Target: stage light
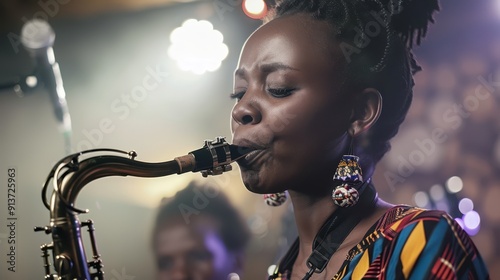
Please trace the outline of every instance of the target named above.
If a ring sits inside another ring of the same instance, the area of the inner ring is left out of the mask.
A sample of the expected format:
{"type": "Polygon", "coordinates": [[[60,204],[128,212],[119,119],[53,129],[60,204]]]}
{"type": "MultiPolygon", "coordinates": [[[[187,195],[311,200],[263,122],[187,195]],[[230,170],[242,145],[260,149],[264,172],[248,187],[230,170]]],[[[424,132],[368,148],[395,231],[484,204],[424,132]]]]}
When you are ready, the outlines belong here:
{"type": "Polygon", "coordinates": [[[426,192],[420,191],[414,194],[414,201],[417,206],[422,208],[426,208],[429,204],[429,198],[426,192]]]}
{"type": "Polygon", "coordinates": [[[480,224],[480,218],[479,214],[475,211],[469,211],[463,216],[463,220],[465,228],[467,229],[474,230],[478,228],[480,224]]]}
{"type": "Polygon", "coordinates": [[[433,185],[430,189],[430,194],[431,198],[435,201],[439,201],[445,198],[445,194],[444,190],[442,186],[438,184],[435,185],[433,185]]]}
{"type": "Polygon", "coordinates": [[[245,14],[249,17],[253,19],[262,19],[267,13],[267,7],[266,3],[262,0],[244,0],[242,3],[242,8],[245,14]]]}
{"type": "Polygon", "coordinates": [[[171,45],[168,50],[168,55],[177,62],[178,67],[185,71],[190,71],[196,74],[202,74],[208,71],[212,72],[216,70],[220,67],[221,63],[228,55],[228,48],[223,42],[223,36],[221,32],[213,29],[213,25],[209,21],[190,19],[181,24],[183,25],[173,30],[170,36],[171,45]]]}
{"type": "Polygon", "coordinates": [[[474,205],[472,200],[468,198],[465,198],[461,199],[458,205],[459,211],[463,214],[465,214],[473,210],[474,205]]]}
{"type": "Polygon", "coordinates": [[[457,193],[461,191],[463,187],[463,183],[461,178],[457,176],[452,176],[454,177],[451,177],[447,180],[446,185],[447,190],[451,193],[457,193]]]}

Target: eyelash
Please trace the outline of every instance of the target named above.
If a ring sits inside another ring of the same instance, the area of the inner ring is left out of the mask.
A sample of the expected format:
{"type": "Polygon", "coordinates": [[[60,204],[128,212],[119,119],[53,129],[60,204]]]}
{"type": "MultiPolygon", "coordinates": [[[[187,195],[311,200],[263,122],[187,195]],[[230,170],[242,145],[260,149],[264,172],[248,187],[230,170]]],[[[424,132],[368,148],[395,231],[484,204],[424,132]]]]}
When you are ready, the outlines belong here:
{"type": "MultiPolygon", "coordinates": [[[[294,88],[269,88],[267,91],[274,97],[279,98],[283,98],[288,96],[292,94],[296,89],[294,88]]],[[[244,95],[246,91],[247,90],[242,90],[244,91],[235,92],[230,94],[230,98],[232,99],[241,100],[241,99],[244,95]]]]}
{"type": "Polygon", "coordinates": [[[295,89],[293,88],[269,88],[268,90],[274,97],[279,98],[283,98],[288,96],[292,94],[295,89]]]}
{"type": "Polygon", "coordinates": [[[238,91],[240,92],[235,92],[230,94],[230,98],[232,99],[241,100],[241,99],[245,93],[245,91],[238,91]]]}

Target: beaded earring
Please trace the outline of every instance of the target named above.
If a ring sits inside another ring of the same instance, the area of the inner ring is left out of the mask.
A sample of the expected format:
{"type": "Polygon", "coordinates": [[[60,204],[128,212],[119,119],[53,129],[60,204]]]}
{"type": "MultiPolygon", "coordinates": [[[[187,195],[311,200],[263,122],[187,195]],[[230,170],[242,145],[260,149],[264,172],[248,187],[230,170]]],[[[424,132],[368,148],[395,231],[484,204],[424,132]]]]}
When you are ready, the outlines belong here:
{"type": "Polygon", "coordinates": [[[359,157],[354,155],[353,156],[352,139],[351,137],[351,143],[348,154],[343,156],[339,163],[335,173],[332,180],[336,181],[336,186],[332,193],[332,198],[335,204],[341,207],[347,208],[353,206],[358,202],[359,198],[359,193],[356,187],[362,183],[363,183],[362,171],[359,165],[359,157]]]}
{"type": "Polygon", "coordinates": [[[275,206],[279,206],[285,203],[287,199],[287,193],[285,192],[278,192],[280,193],[264,194],[263,196],[265,201],[267,205],[277,207],[275,206]]]}

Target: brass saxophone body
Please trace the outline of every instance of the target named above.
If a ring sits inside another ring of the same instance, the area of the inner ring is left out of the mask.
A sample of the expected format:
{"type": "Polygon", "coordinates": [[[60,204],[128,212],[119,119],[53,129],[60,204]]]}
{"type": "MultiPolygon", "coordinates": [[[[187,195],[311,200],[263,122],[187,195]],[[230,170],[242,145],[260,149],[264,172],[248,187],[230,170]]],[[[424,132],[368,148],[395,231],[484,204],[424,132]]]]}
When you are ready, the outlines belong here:
{"type": "Polygon", "coordinates": [[[95,242],[93,221],[89,220],[80,223],[78,215],[89,211],[75,208],[74,204],[79,193],[87,183],[100,178],[111,176],[158,177],[189,172],[201,172],[204,177],[211,175],[217,175],[232,169],[230,163],[242,157],[251,150],[228,144],[223,137],[218,137],[212,141],[206,141],[202,148],[170,161],[155,163],[148,163],[135,160],[136,153],[109,149],[90,150],[70,155],[60,160],[51,171],[44,185],[42,192],[42,201],[50,213],[50,225],[43,227],[35,227],[35,231],[43,231],[52,236],[52,243],[41,245],[45,274],[45,279],[75,279],[79,280],[104,279],[103,265],[95,242]],[[93,256],[91,261],[87,260],[82,238],[82,227],[88,227],[93,256]],[[112,155],[100,155],[80,160],[86,154],[104,152],[118,153],[122,156],[112,155]],[[48,204],[45,194],[51,181],[54,189],[48,204]],[[52,251],[55,274],[51,268],[49,251],[52,251]]]}

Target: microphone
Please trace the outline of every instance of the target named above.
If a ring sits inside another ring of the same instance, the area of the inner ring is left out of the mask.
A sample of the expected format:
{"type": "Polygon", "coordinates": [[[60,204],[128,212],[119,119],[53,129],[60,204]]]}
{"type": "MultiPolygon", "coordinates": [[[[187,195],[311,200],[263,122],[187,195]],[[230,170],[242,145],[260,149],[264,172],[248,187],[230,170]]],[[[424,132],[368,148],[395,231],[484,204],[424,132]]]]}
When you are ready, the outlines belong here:
{"type": "Polygon", "coordinates": [[[21,30],[21,43],[35,61],[37,76],[40,82],[44,84],[54,108],[54,112],[57,120],[63,127],[64,131],[71,131],[71,122],[63,85],[63,82],[58,63],[55,60],[54,52],[52,47],[55,39],[55,33],[49,24],[45,21],[38,19],[27,21],[21,30]]]}
{"type": "Polygon", "coordinates": [[[60,126],[60,129],[66,137],[69,137],[71,130],[71,120],[66,100],[65,91],[63,86],[63,82],[59,66],[55,59],[53,48],[53,44],[55,39],[55,34],[52,28],[46,21],[38,19],[34,19],[25,23],[21,32],[21,43],[35,61],[36,73],[39,82],[43,83],[49,95],[54,111],[57,120],[60,126]]]}

